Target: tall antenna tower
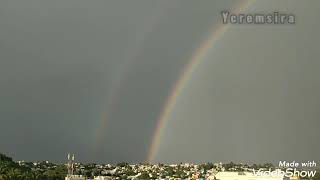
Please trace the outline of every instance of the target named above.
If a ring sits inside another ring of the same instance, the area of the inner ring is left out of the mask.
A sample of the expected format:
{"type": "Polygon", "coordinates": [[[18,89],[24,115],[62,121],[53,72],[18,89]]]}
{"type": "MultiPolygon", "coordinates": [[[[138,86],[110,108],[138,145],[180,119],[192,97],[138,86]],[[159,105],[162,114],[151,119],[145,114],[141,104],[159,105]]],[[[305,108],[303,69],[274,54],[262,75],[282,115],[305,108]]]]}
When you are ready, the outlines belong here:
{"type": "Polygon", "coordinates": [[[72,176],[74,172],[74,164],[75,156],[76,155],[72,154],[72,157],[70,153],[68,153],[68,158],[67,156],[68,160],[68,168],[67,166],[68,170],[68,176],[72,176]]]}

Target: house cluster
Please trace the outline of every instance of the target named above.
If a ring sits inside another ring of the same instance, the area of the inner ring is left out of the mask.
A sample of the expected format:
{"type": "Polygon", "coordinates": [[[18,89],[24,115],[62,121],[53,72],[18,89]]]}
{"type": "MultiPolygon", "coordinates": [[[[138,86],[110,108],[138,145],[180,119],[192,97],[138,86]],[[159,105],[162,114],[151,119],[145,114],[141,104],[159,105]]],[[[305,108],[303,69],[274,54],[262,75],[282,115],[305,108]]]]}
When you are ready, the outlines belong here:
{"type": "MultiPolygon", "coordinates": [[[[99,180],[122,179],[136,180],[137,179],[163,179],[167,180],[174,179],[189,179],[218,180],[290,180],[283,177],[272,177],[256,176],[253,172],[252,166],[245,165],[241,164],[236,164],[230,163],[226,164],[218,163],[213,164],[213,163],[196,164],[184,163],[167,165],[163,164],[134,164],[120,163],[116,165],[107,164],[103,165],[99,164],[94,164],[87,166],[79,164],[75,164],[75,172],[81,174],[86,174],[85,170],[91,169],[91,176],[79,175],[67,176],[65,180],[99,180]]],[[[266,169],[269,168],[270,164],[266,164],[265,167],[261,165],[253,165],[254,168],[266,169]]],[[[292,180],[298,180],[296,179],[292,178],[292,180]]]]}

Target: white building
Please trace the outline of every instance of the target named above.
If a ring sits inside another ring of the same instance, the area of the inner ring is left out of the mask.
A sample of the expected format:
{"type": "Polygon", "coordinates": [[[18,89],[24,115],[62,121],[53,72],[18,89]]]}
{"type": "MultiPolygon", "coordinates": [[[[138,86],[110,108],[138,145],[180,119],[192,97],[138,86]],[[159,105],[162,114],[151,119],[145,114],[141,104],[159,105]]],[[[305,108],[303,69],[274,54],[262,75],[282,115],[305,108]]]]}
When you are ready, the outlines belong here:
{"type": "Polygon", "coordinates": [[[113,178],[109,176],[96,176],[95,175],[94,180],[110,180],[113,178]]]}
{"type": "Polygon", "coordinates": [[[226,172],[218,172],[217,174],[209,176],[209,179],[212,180],[284,180],[284,176],[259,176],[255,175],[251,172],[228,172],[224,171],[226,172]]]}
{"type": "Polygon", "coordinates": [[[69,175],[65,177],[65,180],[86,180],[88,179],[84,176],[80,175],[69,175]]]}

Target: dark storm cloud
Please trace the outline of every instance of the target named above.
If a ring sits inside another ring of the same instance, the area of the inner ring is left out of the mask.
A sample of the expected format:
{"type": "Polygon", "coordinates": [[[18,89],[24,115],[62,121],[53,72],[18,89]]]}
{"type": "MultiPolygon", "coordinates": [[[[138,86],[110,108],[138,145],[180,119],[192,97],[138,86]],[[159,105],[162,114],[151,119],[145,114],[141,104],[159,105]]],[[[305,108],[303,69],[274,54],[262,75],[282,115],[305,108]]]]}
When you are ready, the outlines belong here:
{"type": "MultiPolygon", "coordinates": [[[[63,161],[67,152],[72,151],[80,156],[78,159],[86,161],[144,161],[155,124],[155,120],[170,89],[183,65],[194,49],[205,36],[209,27],[213,25],[216,20],[217,9],[213,10],[208,4],[199,4],[192,1],[165,1],[161,2],[151,1],[55,1],[0,1],[0,58],[1,106],[0,146],[2,151],[19,159],[63,161]],[[122,73],[126,73],[123,83],[116,94],[118,96],[108,120],[108,125],[103,143],[103,148],[98,155],[93,155],[95,132],[100,123],[101,115],[106,109],[107,97],[118,78],[122,73]],[[153,15],[161,17],[149,18],[153,15]],[[123,68],[129,63],[129,68],[123,68]],[[148,27],[148,23],[155,27],[148,27]]],[[[215,6],[213,1],[210,5],[215,6]]]]}
{"type": "MultiPolygon", "coordinates": [[[[104,162],[117,162],[121,161],[138,162],[145,160],[152,139],[157,118],[165,101],[184,66],[195,51],[221,21],[220,10],[231,10],[237,5],[232,1],[217,2],[213,1],[173,0],[156,1],[144,0],[112,0],[108,1],[62,0],[51,1],[33,0],[16,1],[2,0],[0,4],[0,146],[0,151],[19,159],[64,161],[67,152],[75,152],[79,161],[104,162]],[[107,119],[106,126],[102,127],[101,117],[107,119]],[[99,127],[104,131],[97,136],[99,127]]],[[[172,113],[169,128],[164,133],[158,157],[161,161],[172,162],[187,160],[193,161],[212,160],[240,160],[273,161],[280,157],[291,158],[296,155],[301,159],[315,157],[319,147],[315,139],[319,137],[317,130],[319,115],[317,110],[319,99],[317,92],[319,88],[317,68],[319,67],[317,47],[319,26],[318,21],[310,21],[319,15],[317,10],[302,12],[303,8],[296,8],[303,5],[308,9],[318,7],[309,3],[300,4],[296,2],[289,6],[282,2],[283,11],[296,12],[297,22],[293,27],[282,26],[277,30],[272,26],[238,26],[231,29],[227,38],[221,39],[214,52],[207,54],[207,59],[216,58],[220,61],[203,64],[193,77],[194,81],[185,88],[182,97],[172,113]],[[305,134],[298,135],[283,132],[288,122],[292,122],[291,130],[295,131],[306,130],[305,134]],[[257,141],[253,133],[260,133],[258,146],[246,149],[251,143],[257,141]],[[278,124],[271,135],[268,129],[272,128],[268,120],[278,124]],[[220,135],[228,130],[228,141],[221,140],[220,135]],[[286,150],[297,148],[283,157],[279,150],[286,150]],[[269,148],[271,144],[266,143],[270,138],[275,139],[274,144],[276,148],[269,148]],[[280,137],[290,139],[283,145],[280,137]],[[303,146],[296,147],[296,141],[301,142],[303,146]],[[245,137],[248,141],[242,141],[241,137],[245,137]],[[250,133],[247,128],[255,129],[250,133]],[[258,105],[255,101],[264,102],[258,105]],[[307,122],[302,124],[301,118],[307,122]]],[[[262,1],[251,6],[251,11],[268,12],[275,10],[281,3],[262,1]]]]}
{"type": "Polygon", "coordinates": [[[157,26],[144,42],[143,50],[137,55],[133,70],[128,75],[123,86],[117,94],[118,101],[114,102],[115,109],[108,118],[111,122],[108,125],[105,136],[107,142],[104,146],[103,151],[106,154],[97,155],[101,157],[112,153],[115,160],[132,161],[138,161],[145,160],[154,132],[155,122],[170,91],[184,65],[198,45],[204,39],[208,29],[210,29],[217,20],[214,16],[218,10],[188,2],[186,3],[179,3],[174,6],[170,6],[164,19],[157,26]]]}
{"type": "Polygon", "coordinates": [[[227,162],[234,161],[246,163],[250,162],[260,163],[271,162],[277,164],[280,160],[295,161],[301,162],[310,160],[319,161],[319,116],[320,89],[319,72],[319,35],[320,25],[318,20],[317,1],[307,4],[297,1],[291,1],[290,5],[284,1],[280,3],[276,1],[257,1],[251,5],[247,13],[260,12],[272,12],[275,5],[280,12],[292,12],[300,20],[293,26],[276,26],[272,25],[262,26],[247,26],[237,25],[229,26],[208,51],[206,51],[206,55],[198,58],[198,64],[189,78],[178,98],[177,103],[167,119],[167,125],[163,131],[159,153],[155,159],[156,162],[198,162],[217,161],[227,162]],[[309,9],[308,13],[302,9],[309,9]]]}

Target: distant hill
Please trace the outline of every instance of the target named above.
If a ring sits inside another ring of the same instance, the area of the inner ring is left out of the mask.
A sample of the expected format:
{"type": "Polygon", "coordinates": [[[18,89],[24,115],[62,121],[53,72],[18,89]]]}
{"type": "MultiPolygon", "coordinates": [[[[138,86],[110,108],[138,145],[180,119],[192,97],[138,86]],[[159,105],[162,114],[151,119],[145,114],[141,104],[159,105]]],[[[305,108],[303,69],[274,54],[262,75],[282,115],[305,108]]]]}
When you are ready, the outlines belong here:
{"type": "Polygon", "coordinates": [[[9,157],[4,154],[0,153],[0,180],[63,180],[66,174],[66,167],[63,165],[53,165],[49,168],[43,167],[43,168],[35,166],[34,166],[32,162],[26,162],[22,164],[20,164],[16,162],[10,157],[9,157]]]}
{"type": "Polygon", "coordinates": [[[1,153],[0,154],[0,163],[5,162],[13,162],[12,158],[5,155],[1,153]]]}

